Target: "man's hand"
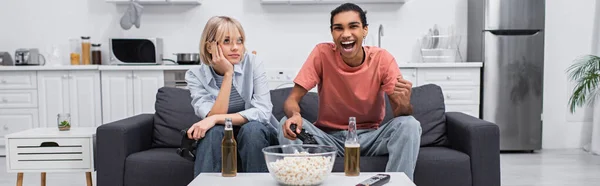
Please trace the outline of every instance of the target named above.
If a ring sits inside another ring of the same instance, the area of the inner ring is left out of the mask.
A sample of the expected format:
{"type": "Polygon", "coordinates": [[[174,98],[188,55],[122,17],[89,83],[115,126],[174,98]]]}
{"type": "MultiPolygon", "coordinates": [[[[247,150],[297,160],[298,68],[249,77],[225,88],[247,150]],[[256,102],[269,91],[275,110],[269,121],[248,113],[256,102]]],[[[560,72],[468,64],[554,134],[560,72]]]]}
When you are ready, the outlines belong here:
{"type": "Polygon", "coordinates": [[[410,104],[410,99],[412,87],[412,83],[409,81],[405,79],[403,79],[402,75],[400,75],[397,77],[397,81],[395,85],[394,92],[395,94],[399,94],[402,99],[400,100],[403,102],[407,102],[405,103],[410,104]]]}
{"type": "Polygon", "coordinates": [[[294,114],[292,117],[287,119],[282,127],[283,127],[284,133],[284,137],[291,140],[296,140],[296,133],[300,133],[300,132],[302,128],[303,121],[301,116],[299,115],[301,114],[294,114]],[[296,131],[292,131],[290,128],[291,123],[292,124],[296,124],[297,126],[297,127],[296,131]]]}
{"type": "Polygon", "coordinates": [[[410,102],[412,87],[412,83],[409,81],[403,78],[401,74],[397,77],[397,81],[395,85],[393,94],[391,94],[395,96],[390,96],[390,100],[392,104],[392,108],[393,110],[394,116],[411,115],[412,113],[412,107],[410,102]]]}
{"type": "Polygon", "coordinates": [[[214,117],[210,116],[212,117],[208,117],[196,123],[189,128],[187,132],[188,138],[191,139],[198,140],[202,138],[206,135],[206,132],[214,126],[216,121],[214,117]]]}

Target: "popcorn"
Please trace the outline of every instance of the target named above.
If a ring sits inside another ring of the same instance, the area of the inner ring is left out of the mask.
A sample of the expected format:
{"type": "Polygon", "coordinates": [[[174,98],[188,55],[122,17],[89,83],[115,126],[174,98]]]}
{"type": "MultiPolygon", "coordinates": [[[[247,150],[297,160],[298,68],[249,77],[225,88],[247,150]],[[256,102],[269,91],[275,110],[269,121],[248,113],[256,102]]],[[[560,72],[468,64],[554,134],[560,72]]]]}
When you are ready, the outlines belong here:
{"type": "MultiPolygon", "coordinates": [[[[274,175],[278,182],[288,185],[315,185],[320,183],[325,180],[327,176],[331,171],[332,165],[333,167],[333,162],[330,156],[308,156],[304,157],[300,156],[301,157],[284,157],[283,159],[279,159],[274,162],[270,162],[269,165],[270,172],[274,175]]],[[[303,154],[308,155],[308,152],[295,153],[298,154],[303,154]]]]}

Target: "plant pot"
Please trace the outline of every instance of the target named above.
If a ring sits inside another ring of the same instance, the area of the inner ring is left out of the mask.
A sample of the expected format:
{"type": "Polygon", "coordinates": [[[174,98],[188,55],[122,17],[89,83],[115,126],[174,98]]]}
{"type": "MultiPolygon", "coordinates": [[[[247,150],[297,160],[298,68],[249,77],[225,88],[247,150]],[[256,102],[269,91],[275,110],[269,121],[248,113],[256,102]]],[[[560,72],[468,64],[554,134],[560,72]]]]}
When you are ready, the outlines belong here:
{"type": "Polygon", "coordinates": [[[58,114],[57,119],[57,124],[59,131],[69,131],[71,127],[70,114],[66,113],[67,114],[58,114]]]}

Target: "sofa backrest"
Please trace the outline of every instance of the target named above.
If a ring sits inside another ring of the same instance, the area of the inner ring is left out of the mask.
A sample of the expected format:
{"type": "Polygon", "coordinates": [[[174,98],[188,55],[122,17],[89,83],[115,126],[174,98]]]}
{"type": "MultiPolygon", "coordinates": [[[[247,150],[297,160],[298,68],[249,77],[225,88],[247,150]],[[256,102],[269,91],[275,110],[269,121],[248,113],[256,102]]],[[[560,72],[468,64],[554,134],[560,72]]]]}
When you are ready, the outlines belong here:
{"type": "MultiPolygon", "coordinates": [[[[412,88],[411,99],[411,103],[413,106],[413,115],[417,120],[421,122],[422,132],[421,146],[433,146],[446,145],[447,143],[446,139],[445,114],[445,108],[444,99],[441,88],[433,83],[412,88]]],[[[301,113],[302,117],[311,122],[315,122],[317,118],[318,108],[318,93],[309,92],[308,94],[304,96],[300,103],[301,113]]],[[[283,104],[291,92],[291,88],[283,88],[281,89],[271,90],[271,100],[273,104],[273,115],[279,120],[284,117],[283,104]]],[[[389,100],[385,94],[386,112],[383,122],[385,123],[393,118],[393,114],[389,100]]]]}
{"type": "MultiPolygon", "coordinates": [[[[156,98],[154,122],[153,147],[179,147],[181,142],[181,136],[180,131],[188,128],[201,119],[195,115],[193,107],[191,105],[191,99],[189,90],[169,87],[163,87],[158,90],[156,98]]],[[[413,106],[413,115],[421,124],[423,130],[421,141],[421,146],[437,146],[446,144],[445,112],[444,99],[441,88],[437,85],[430,84],[412,88],[411,102],[413,106]]],[[[310,92],[300,101],[301,114],[304,118],[312,122],[316,121],[318,112],[318,93],[310,92]]],[[[283,106],[285,101],[291,92],[291,88],[280,88],[282,89],[271,90],[270,92],[273,105],[272,113],[279,121],[284,117],[283,106]]],[[[385,123],[394,117],[389,100],[385,95],[386,108],[386,112],[383,123],[385,123]]]]}

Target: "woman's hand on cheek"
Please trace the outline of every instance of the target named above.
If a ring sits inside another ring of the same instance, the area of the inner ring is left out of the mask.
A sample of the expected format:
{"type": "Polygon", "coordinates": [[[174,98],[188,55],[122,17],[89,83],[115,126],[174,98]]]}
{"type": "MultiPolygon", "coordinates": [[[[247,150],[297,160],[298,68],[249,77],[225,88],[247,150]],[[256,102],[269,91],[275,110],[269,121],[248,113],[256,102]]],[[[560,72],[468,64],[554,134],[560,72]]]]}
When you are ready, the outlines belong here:
{"type": "Polygon", "coordinates": [[[233,71],[233,65],[224,57],[222,46],[220,45],[216,42],[212,42],[211,44],[212,54],[212,59],[213,63],[212,65],[216,70],[225,74],[230,73],[230,75],[233,71]]]}

